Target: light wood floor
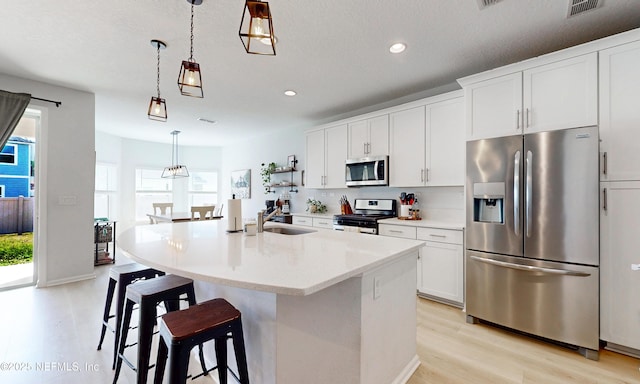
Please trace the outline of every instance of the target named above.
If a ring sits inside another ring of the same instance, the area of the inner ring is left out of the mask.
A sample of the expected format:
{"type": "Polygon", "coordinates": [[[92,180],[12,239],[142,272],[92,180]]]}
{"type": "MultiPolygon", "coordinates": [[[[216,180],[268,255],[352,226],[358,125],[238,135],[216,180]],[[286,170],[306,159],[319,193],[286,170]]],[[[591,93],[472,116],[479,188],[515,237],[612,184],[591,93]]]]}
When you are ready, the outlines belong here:
{"type": "MultiPolygon", "coordinates": [[[[450,383],[640,383],[640,360],[602,350],[598,362],[587,360],[577,353],[560,347],[482,324],[476,325],[467,324],[463,313],[458,309],[418,298],[418,322],[417,337],[418,353],[422,363],[408,384],[450,383]]],[[[109,266],[96,267],[97,279],[44,289],[26,288],[0,292],[0,383],[23,384],[108,384],[114,379],[111,364],[113,335],[108,333],[101,351],[96,351],[107,284],[109,266]]],[[[124,366],[118,384],[130,384],[135,382],[133,371],[124,366]]],[[[212,378],[202,377],[191,383],[214,383],[212,378]]]]}

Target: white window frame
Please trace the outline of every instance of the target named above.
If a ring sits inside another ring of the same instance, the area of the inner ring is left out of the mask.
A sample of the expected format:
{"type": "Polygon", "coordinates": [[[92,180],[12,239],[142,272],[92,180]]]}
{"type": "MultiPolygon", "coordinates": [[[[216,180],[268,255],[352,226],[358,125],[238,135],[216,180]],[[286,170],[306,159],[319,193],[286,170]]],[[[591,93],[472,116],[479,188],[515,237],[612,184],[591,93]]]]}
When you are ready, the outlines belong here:
{"type": "Polygon", "coordinates": [[[219,172],[215,170],[191,170],[190,175],[190,179],[188,185],[188,203],[190,206],[199,205],[209,204],[213,204],[217,205],[219,196],[218,190],[219,180],[219,172]],[[196,190],[192,189],[193,182],[194,178],[200,173],[214,174],[216,179],[214,189],[196,190]],[[215,199],[212,201],[195,202],[195,196],[205,196],[207,195],[215,195],[215,199]]]}
{"type": "MultiPolygon", "coordinates": [[[[162,168],[140,166],[135,168],[135,221],[142,221],[147,220],[147,214],[152,212],[152,202],[173,202],[173,184],[172,179],[162,179],[166,185],[165,189],[148,189],[140,188],[140,186],[138,178],[140,177],[139,172],[142,171],[157,173],[157,178],[161,180],[162,168]],[[149,199],[145,199],[144,204],[141,200],[145,197],[152,197],[149,199]],[[163,198],[156,199],[154,196],[163,198]]],[[[155,176],[151,178],[155,180],[155,176]]]]}
{"type": "MultiPolygon", "coordinates": [[[[5,148],[4,147],[7,147],[12,146],[14,149],[13,158],[13,163],[0,161],[0,165],[17,165],[18,163],[18,159],[19,153],[17,144],[8,143],[2,148],[0,150],[5,148]]],[[[11,156],[10,154],[0,153],[0,156],[11,156]]]]}
{"type": "MultiPolygon", "coordinates": [[[[107,205],[106,210],[106,217],[112,220],[118,220],[117,214],[118,210],[117,198],[118,186],[118,168],[116,164],[109,163],[97,162],[96,165],[96,178],[95,182],[96,188],[94,192],[94,198],[96,203],[106,196],[107,205]],[[106,189],[98,188],[101,184],[98,179],[101,173],[98,170],[99,167],[103,167],[107,168],[106,175],[106,189]]],[[[103,217],[102,213],[97,210],[97,204],[94,204],[94,217],[103,217]]]]}

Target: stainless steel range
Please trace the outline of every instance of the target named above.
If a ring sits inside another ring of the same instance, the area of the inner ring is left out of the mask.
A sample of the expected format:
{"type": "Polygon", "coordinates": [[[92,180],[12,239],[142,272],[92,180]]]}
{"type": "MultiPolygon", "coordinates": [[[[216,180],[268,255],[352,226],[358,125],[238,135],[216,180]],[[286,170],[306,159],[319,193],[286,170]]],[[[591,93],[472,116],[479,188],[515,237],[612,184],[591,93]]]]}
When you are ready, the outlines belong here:
{"type": "Polygon", "coordinates": [[[397,216],[396,203],[396,199],[355,199],[354,204],[354,214],[333,215],[333,230],[351,231],[372,234],[378,234],[378,220],[397,216]]]}

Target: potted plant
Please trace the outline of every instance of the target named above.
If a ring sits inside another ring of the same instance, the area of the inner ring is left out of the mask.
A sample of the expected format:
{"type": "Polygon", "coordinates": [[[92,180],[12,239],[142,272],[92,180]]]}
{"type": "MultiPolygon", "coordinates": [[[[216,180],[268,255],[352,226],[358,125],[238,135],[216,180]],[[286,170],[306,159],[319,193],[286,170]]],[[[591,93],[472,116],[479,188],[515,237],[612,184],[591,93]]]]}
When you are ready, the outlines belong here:
{"type": "Polygon", "coordinates": [[[276,169],[276,163],[272,162],[267,164],[263,163],[261,165],[261,169],[260,173],[262,178],[263,186],[265,189],[265,194],[270,192],[271,184],[271,175],[276,169]]]}
{"type": "Polygon", "coordinates": [[[306,203],[307,205],[307,209],[305,209],[311,213],[324,213],[327,211],[327,207],[318,200],[312,199],[308,199],[306,203]]]}

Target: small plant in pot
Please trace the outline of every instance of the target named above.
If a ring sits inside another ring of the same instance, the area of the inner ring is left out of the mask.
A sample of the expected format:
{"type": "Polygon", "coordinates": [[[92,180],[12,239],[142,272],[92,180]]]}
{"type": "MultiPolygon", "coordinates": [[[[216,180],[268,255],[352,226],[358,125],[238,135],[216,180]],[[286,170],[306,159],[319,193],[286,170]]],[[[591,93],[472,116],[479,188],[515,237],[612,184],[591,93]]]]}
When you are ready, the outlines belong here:
{"type": "Polygon", "coordinates": [[[272,162],[267,164],[263,163],[261,165],[261,170],[260,172],[263,184],[263,186],[265,190],[265,194],[270,192],[271,188],[271,174],[275,171],[277,166],[276,163],[272,162]]]}
{"type": "Polygon", "coordinates": [[[327,211],[327,207],[318,200],[312,199],[308,199],[306,203],[307,205],[307,209],[305,209],[311,213],[324,213],[327,211]]]}

